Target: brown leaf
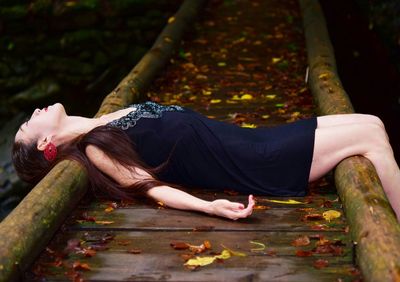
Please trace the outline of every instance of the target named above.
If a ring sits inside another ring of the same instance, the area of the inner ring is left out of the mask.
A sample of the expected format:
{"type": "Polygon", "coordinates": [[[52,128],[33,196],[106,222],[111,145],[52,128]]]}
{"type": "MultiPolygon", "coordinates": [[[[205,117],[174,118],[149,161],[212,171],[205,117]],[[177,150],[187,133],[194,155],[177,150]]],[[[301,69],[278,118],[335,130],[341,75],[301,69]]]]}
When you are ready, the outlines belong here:
{"type": "Polygon", "coordinates": [[[301,257],[305,257],[312,256],[313,254],[313,252],[311,251],[297,250],[296,252],[296,256],[301,257]]]}
{"type": "Polygon", "coordinates": [[[175,249],[178,250],[180,250],[189,249],[190,245],[187,243],[178,241],[174,241],[170,243],[170,246],[175,249]]]}
{"type": "Polygon", "coordinates": [[[126,251],[129,253],[134,254],[139,254],[143,251],[140,249],[130,249],[126,251]]]}
{"type": "Polygon", "coordinates": [[[302,236],[301,236],[295,239],[291,244],[291,245],[296,247],[301,246],[306,246],[310,244],[310,240],[308,236],[306,235],[302,236]]]}
{"type": "Polygon", "coordinates": [[[191,253],[188,253],[184,254],[180,254],[181,257],[186,261],[190,259],[195,257],[195,254],[191,253]]]}
{"type": "Polygon", "coordinates": [[[130,244],[132,242],[129,240],[118,240],[117,243],[119,245],[126,246],[130,244]]]}
{"type": "Polygon", "coordinates": [[[315,261],[314,260],[313,266],[318,269],[324,268],[324,267],[328,266],[328,261],[324,259],[319,259],[315,261]]]}

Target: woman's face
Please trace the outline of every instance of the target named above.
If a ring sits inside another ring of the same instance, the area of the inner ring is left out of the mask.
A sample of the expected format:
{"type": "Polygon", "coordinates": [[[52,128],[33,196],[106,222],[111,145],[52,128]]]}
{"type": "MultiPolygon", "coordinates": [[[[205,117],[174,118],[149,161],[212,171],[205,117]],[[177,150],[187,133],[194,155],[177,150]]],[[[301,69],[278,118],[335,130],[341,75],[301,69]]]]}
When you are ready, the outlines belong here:
{"type": "Polygon", "coordinates": [[[26,142],[35,141],[42,137],[54,134],[57,131],[62,120],[67,116],[64,108],[62,104],[56,102],[56,104],[46,107],[42,109],[35,109],[31,116],[27,121],[22,124],[17,132],[15,137],[15,141],[19,141],[26,142]]]}

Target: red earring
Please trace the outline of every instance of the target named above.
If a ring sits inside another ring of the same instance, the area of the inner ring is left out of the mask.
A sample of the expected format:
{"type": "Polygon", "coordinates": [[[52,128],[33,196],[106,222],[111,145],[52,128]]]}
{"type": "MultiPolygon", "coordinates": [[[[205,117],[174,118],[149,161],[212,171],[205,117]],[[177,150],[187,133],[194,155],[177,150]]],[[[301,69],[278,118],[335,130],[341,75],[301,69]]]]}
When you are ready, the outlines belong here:
{"type": "Polygon", "coordinates": [[[54,144],[50,142],[46,147],[44,151],[44,157],[49,161],[53,161],[56,157],[57,153],[57,149],[55,145],[54,144]]]}

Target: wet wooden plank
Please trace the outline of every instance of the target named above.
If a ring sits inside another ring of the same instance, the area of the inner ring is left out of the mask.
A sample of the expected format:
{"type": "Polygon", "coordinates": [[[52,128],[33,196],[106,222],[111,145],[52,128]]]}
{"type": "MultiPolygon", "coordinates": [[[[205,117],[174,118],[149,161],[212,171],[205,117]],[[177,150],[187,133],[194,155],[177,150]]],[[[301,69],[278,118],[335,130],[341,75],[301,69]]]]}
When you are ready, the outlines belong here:
{"type": "MultiPolygon", "coordinates": [[[[202,213],[163,208],[159,209],[149,208],[142,208],[126,209],[116,209],[108,214],[102,210],[85,210],[88,217],[93,217],[98,221],[107,221],[112,223],[107,225],[97,224],[92,221],[88,221],[83,218],[79,210],[67,220],[68,229],[78,230],[79,229],[102,230],[106,229],[121,230],[192,230],[200,226],[206,226],[215,230],[260,230],[271,231],[275,230],[298,231],[308,231],[314,228],[324,228],[333,231],[341,231],[345,229],[347,225],[343,216],[328,223],[325,219],[301,221],[303,217],[310,213],[306,211],[290,208],[286,208],[263,210],[255,210],[251,217],[234,221],[225,218],[206,216],[202,213]]],[[[329,209],[319,209],[319,214],[329,209]]]]}
{"type": "MultiPolygon", "coordinates": [[[[49,246],[48,252],[42,254],[40,261],[44,263],[51,263],[54,259],[53,253],[58,252],[67,246],[69,240],[79,238],[82,246],[88,246],[102,241],[105,236],[115,235],[106,245],[108,249],[99,252],[93,257],[85,257],[81,254],[70,254],[69,258],[65,260],[63,266],[52,267],[52,281],[66,281],[65,272],[72,267],[72,263],[78,261],[89,264],[91,272],[82,272],[82,277],[91,281],[120,281],[124,280],[135,281],[163,280],[182,281],[239,281],[253,277],[257,281],[320,281],[332,281],[337,278],[348,279],[353,276],[351,264],[352,260],[351,243],[345,235],[334,232],[324,232],[324,238],[333,241],[339,240],[343,245],[343,253],[339,255],[325,254],[315,254],[310,257],[296,257],[296,250],[312,250],[319,240],[311,240],[310,246],[298,247],[291,246],[291,241],[300,236],[322,234],[318,232],[293,232],[289,233],[275,232],[143,232],[100,232],[96,231],[84,232],[60,232],[49,246]],[[173,241],[181,241],[196,245],[200,244],[205,240],[210,240],[212,249],[199,256],[211,255],[222,251],[224,245],[232,250],[244,253],[246,257],[232,257],[222,263],[214,263],[196,271],[190,271],[183,266],[184,261],[180,254],[187,254],[188,250],[175,250],[169,245],[173,241]],[[312,264],[318,259],[324,259],[328,260],[328,266],[317,270],[312,264]],[[249,241],[254,241],[265,244],[266,248],[262,251],[253,251],[258,245],[254,245],[249,241]],[[139,254],[132,254],[127,251],[133,248],[142,250],[139,254]]],[[[27,281],[30,274],[26,273],[27,281]]]]}

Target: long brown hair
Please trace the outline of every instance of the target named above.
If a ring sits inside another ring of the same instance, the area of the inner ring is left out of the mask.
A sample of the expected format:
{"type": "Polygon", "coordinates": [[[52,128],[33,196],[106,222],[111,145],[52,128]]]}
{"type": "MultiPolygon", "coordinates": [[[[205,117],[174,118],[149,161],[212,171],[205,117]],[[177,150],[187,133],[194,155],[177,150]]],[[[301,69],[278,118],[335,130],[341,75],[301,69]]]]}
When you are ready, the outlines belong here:
{"type": "Polygon", "coordinates": [[[29,144],[18,141],[14,143],[12,153],[12,160],[17,173],[22,180],[34,184],[40,181],[56,164],[65,159],[74,160],[82,164],[88,173],[90,184],[95,196],[100,196],[96,193],[101,191],[103,197],[105,195],[113,199],[132,199],[138,196],[145,196],[146,192],[152,187],[166,185],[179,188],[183,188],[180,185],[157,180],[156,174],[161,171],[168,164],[169,158],[163,163],[156,167],[151,167],[142,161],[135,149],[135,145],[123,130],[107,125],[103,125],[95,128],[85,134],[81,135],[68,144],[59,145],[57,148],[57,156],[54,161],[50,162],[45,159],[43,153],[37,149],[35,141],[29,144]],[[100,149],[109,157],[113,159],[132,171],[133,166],[144,170],[152,176],[152,179],[146,179],[140,180],[129,186],[123,186],[119,184],[92,164],[85,154],[85,150],[88,145],[95,145],[100,149]]]}

